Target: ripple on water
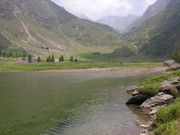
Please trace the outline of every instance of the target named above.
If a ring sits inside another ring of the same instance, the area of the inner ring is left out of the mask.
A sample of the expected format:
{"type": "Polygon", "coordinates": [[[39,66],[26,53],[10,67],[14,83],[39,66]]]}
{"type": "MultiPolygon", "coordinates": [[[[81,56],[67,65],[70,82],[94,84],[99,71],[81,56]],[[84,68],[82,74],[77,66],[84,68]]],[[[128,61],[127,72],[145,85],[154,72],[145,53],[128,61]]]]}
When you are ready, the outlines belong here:
{"type": "MultiPolygon", "coordinates": [[[[134,135],[138,134],[140,129],[134,124],[137,119],[142,120],[137,115],[130,111],[129,110],[129,109],[125,104],[123,99],[114,98],[99,104],[88,105],[86,104],[75,110],[73,110],[74,114],[74,115],[68,118],[67,120],[60,122],[54,128],[47,132],[45,133],[48,135],[134,135]]],[[[116,98],[116,95],[112,96],[116,98]]]]}

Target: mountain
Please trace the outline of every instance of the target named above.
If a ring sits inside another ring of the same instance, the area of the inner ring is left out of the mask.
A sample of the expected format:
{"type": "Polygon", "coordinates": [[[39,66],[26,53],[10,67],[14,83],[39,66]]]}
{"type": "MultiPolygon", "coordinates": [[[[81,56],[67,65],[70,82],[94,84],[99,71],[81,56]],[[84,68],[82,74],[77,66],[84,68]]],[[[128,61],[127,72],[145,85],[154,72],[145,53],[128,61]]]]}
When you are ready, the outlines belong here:
{"type": "Polygon", "coordinates": [[[144,13],[143,16],[136,20],[130,25],[129,24],[128,30],[130,30],[135,27],[139,25],[143,22],[152,17],[169,8],[175,6],[175,4],[179,1],[177,0],[157,0],[154,4],[150,5],[144,13]]]}
{"type": "Polygon", "coordinates": [[[82,15],[78,15],[79,18],[82,19],[90,21],[92,21],[89,17],[83,14],[82,15]]]}
{"type": "Polygon", "coordinates": [[[73,15],[69,13],[62,7],[58,6],[49,0],[1,0],[0,3],[0,46],[1,50],[6,51],[10,50],[13,51],[17,51],[22,50],[28,53],[31,53],[35,55],[48,55],[52,53],[57,54],[63,53],[69,55],[83,53],[89,50],[96,50],[99,48],[106,46],[120,46],[123,42],[118,34],[111,28],[107,26],[92,22],[80,19],[73,15]]]}
{"type": "Polygon", "coordinates": [[[128,26],[138,18],[138,16],[130,15],[129,15],[125,17],[111,16],[107,16],[100,19],[95,22],[98,22],[102,24],[104,24],[112,27],[116,30],[117,30],[122,33],[126,32],[128,26]]]}
{"type": "Polygon", "coordinates": [[[144,54],[152,57],[159,58],[164,58],[168,57],[176,51],[180,50],[180,18],[180,1],[178,0],[177,1],[173,0],[167,4],[166,9],[155,16],[148,19],[135,28],[130,31],[130,32],[124,35],[125,39],[129,41],[132,44],[136,46],[139,54],[144,54]]]}

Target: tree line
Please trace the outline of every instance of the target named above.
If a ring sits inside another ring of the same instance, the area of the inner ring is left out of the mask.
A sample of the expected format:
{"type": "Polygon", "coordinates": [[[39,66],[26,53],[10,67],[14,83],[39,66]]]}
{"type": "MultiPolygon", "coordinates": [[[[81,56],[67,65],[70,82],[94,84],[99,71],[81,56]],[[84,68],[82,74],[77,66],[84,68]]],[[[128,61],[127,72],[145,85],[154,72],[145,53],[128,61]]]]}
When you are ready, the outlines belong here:
{"type": "MultiPolygon", "coordinates": [[[[32,62],[32,58],[33,56],[32,54],[28,54],[25,52],[18,52],[20,53],[16,52],[11,52],[13,51],[6,52],[2,52],[0,49],[0,57],[14,58],[18,58],[22,57],[22,60],[26,60],[26,57],[28,62],[32,62]]],[[[51,55],[49,55],[46,60],[46,62],[55,62],[55,58],[53,54],[51,55]]],[[[80,61],[76,58],[74,58],[74,56],[70,56],[70,57],[69,61],[73,62],[77,62],[80,61]]],[[[65,60],[63,55],[62,54],[59,58],[59,62],[64,62],[65,60]]],[[[42,62],[42,60],[40,56],[38,56],[36,60],[38,62],[42,62]]]]}
{"type": "MultiPolygon", "coordinates": [[[[46,60],[46,62],[53,62],[54,63],[55,62],[55,58],[53,54],[51,55],[49,55],[46,60]]],[[[79,62],[77,58],[74,58],[72,55],[69,60],[69,61],[74,62],[79,62]]],[[[62,54],[59,58],[59,62],[64,62],[65,60],[63,55],[62,54]]],[[[32,62],[32,55],[30,54],[28,54],[28,62],[32,62]]],[[[38,56],[36,61],[39,63],[40,62],[42,62],[41,58],[42,57],[38,56]]]]}
{"type": "MultiPolygon", "coordinates": [[[[46,60],[46,62],[55,62],[55,59],[53,54],[51,55],[49,55],[46,60]]],[[[69,61],[74,62],[78,62],[78,59],[73,57],[72,55],[69,60],[69,61]]],[[[63,55],[62,54],[59,58],[59,62],[64,62],[65,60],[63,55]]]]}
{"type": "Polygon", "coordinates": [[[8,52],[4,52],[0,50],[0,57],[5,57],[10,58],[10,57],[14,58],[23,57],[27,57],[27,53],[25,52],[14,52],[10,51],[8,52]]]}

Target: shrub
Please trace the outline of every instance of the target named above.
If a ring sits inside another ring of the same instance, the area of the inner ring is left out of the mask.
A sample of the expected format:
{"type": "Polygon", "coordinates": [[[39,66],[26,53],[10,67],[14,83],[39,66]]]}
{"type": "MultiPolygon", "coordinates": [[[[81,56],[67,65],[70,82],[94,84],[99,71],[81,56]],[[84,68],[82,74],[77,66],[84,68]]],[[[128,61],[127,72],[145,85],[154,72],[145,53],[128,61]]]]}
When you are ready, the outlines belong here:
{"type": "Polygon", "coordinates": [[[174,54],[173,54],[172,58],[176,60],[176,61],[180,63],[180,51],[178,51],[174,54]]]}
{"type": "Polygon", "coordinates": [[[41,60],[40,56],[38,56],[37,61],[37,62],[41,62],[41,60]]]}

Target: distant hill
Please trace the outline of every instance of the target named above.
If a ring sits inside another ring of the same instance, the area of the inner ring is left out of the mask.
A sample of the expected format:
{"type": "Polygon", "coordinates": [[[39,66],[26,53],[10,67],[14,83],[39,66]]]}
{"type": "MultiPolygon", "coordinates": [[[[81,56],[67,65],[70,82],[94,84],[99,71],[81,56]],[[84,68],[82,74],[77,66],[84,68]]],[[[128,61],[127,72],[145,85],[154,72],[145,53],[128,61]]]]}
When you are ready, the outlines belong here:
{"type": "Polygon", "coordinates": [[[132,30],[124,36],[126,40],[127,40],[138,48],[138,53],[140,54],[144,54],[153,57],[160,58],[164,58],[168,57],[173,53],[176,51],[180,50],[180,1],[178,0],[179,1],[172,0],[167,4],[166,9],[155,16],[148,19],[141,24],[137,27],[132,30]]]}
{"type": "Polygon", "coordinates": [[[133,22],[138,18],[139,18],[139,16],[129,15],[125,17],[111,16],[107,16],[100,19],[95,22],[99,22],[99,23],[107,25],[112,27],[116,30],[117,30],[122,33],[126,32],[129,25],[133,22]]]}
{"type": "Polygon", "coordinates": [[[14,48],[24,50],[29,53],[37,55],[47,55],[50,53],[54,53],[58,54],[62,53],[73,54],[82,53],[87,50],[90,50],[106,46],[120,46],[126,41],[122,41],[118,33],[117,33],[111,28],[107,26],[101,24],[88,21],[82,20],[66,11],[63,7],[58,6],[49,0],[1,0],[0,3],[0,48],[6,50],[14,48]]]}

